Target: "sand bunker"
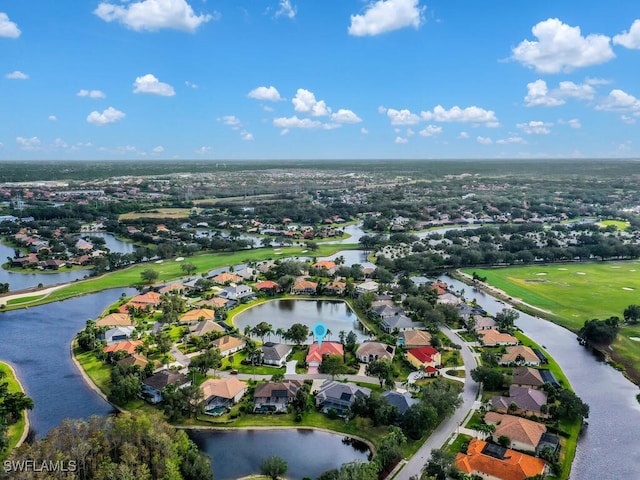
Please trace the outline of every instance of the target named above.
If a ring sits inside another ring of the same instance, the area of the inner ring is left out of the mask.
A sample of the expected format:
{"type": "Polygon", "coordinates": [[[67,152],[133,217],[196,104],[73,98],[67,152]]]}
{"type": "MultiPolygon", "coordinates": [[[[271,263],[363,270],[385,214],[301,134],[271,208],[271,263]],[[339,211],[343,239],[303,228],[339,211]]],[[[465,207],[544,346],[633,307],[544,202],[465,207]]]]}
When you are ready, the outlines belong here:
{"type": "Polygon", "coordinates": [[[180,262],[185,260],[185,258],[183,257],[178,257],[174,260],[177,262],[180,262]]]}
{"type": "Polygon", "coordinates": [[[634,291],[634,288],[626,287],[622,287],[623,290],[630,291],[634,291]]]}
{"type": "Polygon", "coordinates": [[[611,266],[611,268],[616,269],[622,268],[619,266],[611,266]]]}
{"type": "Polygon", "coordinates": [[[629,339],[633,341],[640,342],[640,338],[638,337],[629,337],[629,339]]]}
{"type": "Polygon", "coordinates": [[[586,275],[586,273],[584,272],[576,272],[577,275],[586,275]]]}
{"type": "Polygon", "coordinates": [[[155,261],[156,264],[160,264],[164,262],[163,261],[162,259],[160,260],[155,261]]]}
{"type": "Polygon", "coordinates": [[[567,271],[567,268],[558,268],[559,271],[567,271]]]}
{"type": "Polygon", "coordinates": [[[637,270],[634,269],[632,269],[628,271],[632,272],[635,272],[637,270]]]}
{"type": "Polygon", "coordinates": [[[537,273],[534,275],[543,276],[547,275],[547,273],[541,272],[539,273],[537,273]]]}

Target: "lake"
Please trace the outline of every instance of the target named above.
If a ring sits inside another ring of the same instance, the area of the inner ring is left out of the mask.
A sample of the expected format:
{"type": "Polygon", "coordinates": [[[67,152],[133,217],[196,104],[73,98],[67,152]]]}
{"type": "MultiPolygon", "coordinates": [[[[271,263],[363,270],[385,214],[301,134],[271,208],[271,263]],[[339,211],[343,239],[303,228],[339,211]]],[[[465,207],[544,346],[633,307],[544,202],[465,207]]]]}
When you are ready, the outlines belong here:
{"type": "Polygon", "coordinates": [[[367,462],[369,453],[368,448],[359,441],[356,446],[345,443],[345,437],[328,432],[302,429],[254,430],[219,431],[213,430],[190,430],[189,435],[202,451],[206,452],[212,459],[215,480],[230,480],[260,472],[260,465],[265,458],[272,455],[277,455],[285,459],[288,465],[287,478],[299,480],[306,476],[316,479],[324,471],[338,467],[344,463],[355,461],[367,462]]]}
{"type": "MultiPolygon", "coordinates": [[[[274,331],[280,328],[287,330],[293,323],[301,323],[307,326],[311,330],[316,323],[323,322],[332,333],[326,336],[326,340],[337,340],[340,331],[353,331],[357,336],[359,342],[369,338],[359,327],[357,316],[351,309],[346,302],[340,301],[293,299],[278,299],[259,304],[236,315],[233,320],[234,325],[242,332],[246,326],[253,327],[264,320],[272,326],[274,331]]],[[[308,337],[306,344],[312,343],[312,338],[308,337]]],[[[273,340],[280,340],[276,335],[272,335],[273,340]]]]}

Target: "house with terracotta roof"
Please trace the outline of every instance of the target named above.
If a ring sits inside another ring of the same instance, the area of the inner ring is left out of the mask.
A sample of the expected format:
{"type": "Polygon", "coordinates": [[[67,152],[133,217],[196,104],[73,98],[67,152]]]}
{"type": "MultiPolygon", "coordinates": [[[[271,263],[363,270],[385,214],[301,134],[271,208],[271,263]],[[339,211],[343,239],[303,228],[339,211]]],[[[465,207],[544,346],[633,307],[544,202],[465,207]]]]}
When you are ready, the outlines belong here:
{"type": "Polygon", "coordinates": [[[533,350],[529,347],[521,345],[514,346],[510,346],[506,348],[506,353],[502,355],[499,361],[499,365],[513,365],[536,366],[540,366],[540,359],[533,350]]]}
{"type": "Polygon", "coordinates": [[[96,327],[111,326],[133,326],[130,315],[126,313],[112,313],[96,321],[96,327]]]}
{"type": "Polygon", "coordinates": [[[337,265],[334,261],[326,260],[317,261],[317,262],[311,265],[313,266],[311,267],[326,270],[327,275],[331,275],[336,272],[334,271],[337,269],[337,265]]]}
{"type": "Polygon", "coordinates": [[[286,412],[289,404],[295,400],[297,392],[303,383],[297,380],[286,380],[282,382],[270,382],[259,384],[256,388],[254,394],[254,412],[259,413],[265,413],[286,412]]]}
{"type": "Polygon", "coordinates": [[[167,285],[166,285],[159,289],[158,293],[162,294],[173,293],[173,292],[178,293],[183,293],[185,289],[186,288],[184,284],[178,283],[172,283],[167,285]]]}
{"type": "Polygon", "coordinates": [[[206,300],[202,300],[196,303],[197,306],[202,307],[209,307],[215,310],[226,308],[229,304],[230,300],[220,297],[213,297],[206,300]]]}
{"type": "Polygon", "coordinates": [[[199,322],[205,320],[213,320],[215,317],[215,310],[211,309],[194,309],[188,311],[178,318],[181,323],[194,323],[199,322]]]}
{"type": "Polygon", "coordinates": [[[215,276],[211,279],[216,283],[223,285],[227,285],[231,283],[237,283],[242,281],[242,277],[237,275],[225,272],[215,276]]]}
{"type": "Polygon", "coordinates": [[[142,308],[149,306],[153,307],[158,306],[161,302],[161,295],[156,292],[151,291],[144,294],[138,295],[130,299],[128,303],[133,304],[142,308]]]}
{"type": "Polygon", "coordinates": [[[418,369],[424,369],[427,367],[438,368],[441,364],[441,353],[431,346],[417,348],[408,350],[405,354],[406,359],[415,367],[418,369]]]}
{"type": "Polygon", "coordinates": [[[240,338],[229,335],[227,335],[217,339],[212,342],[212,346],[219,349],[222,356],[225,357],[238,351],[242,349],[246,346],[246,342],[240,338]]]}
{"type": "Polygon", "coordinates": [[[220,415],[228,408],[239,401],[245,395],[247,388],[247,383],[239,380],[233,377],[217,379],[208,379],[203,382],[200,387],[203,393],[203,398],[205,403],[204,412],[211,415],[220,415]]]}
{"type": "Polygon", "coordinates": [[[139,369],[144,369],[149,362],[149,361],[144,355],[135,353],[128,356],[118,361],[118,365],[127,366],[137,366],[141,368],[139,369]]]}
{"type": "Polygon", "coordinates": [[[225,328],[218,323],[210,320],[204,320],[198,322],[194,324],[189,324],[189,331],[190,335],[202,337],[203,336],[210,333],[223,333],[227,331],[225,328]]]}
{"type": "Polygon", "coordinates": [[[476,475],[488,480],[522,480],[539,475],[546,475],[548,468],[545,462],[541,459],[476,439],[471,439],[466,454],[458,453],[455,460],[455,466],[465,474],[476,475]]]}
{"type": "Polygon", "coordinates": [[[426,331],[422,330],[408,330],[399,333],[397,344],[403,346],[408,349],[418,348],[431,345],[431,341],[432,337],[430,333],[426,331]]]}
{"type": "Polygon", "coordinates": [[[177,371],[171,370],[161,370],[142,381],[142,394],[149,402],[154,404],[163,401],[162,390],[171,384],[175,384],[179,388],[184,388],[191,385],[191,380],[185,375],[177,371]]]}
{"type": "Polygon", "coordinates": [[[501,436],[509,437],[510,441],[508,447],[517,450],[528,452],[535,452],[543,436],[547,429],[544,424],[516,416],[494,412],[487,412],[484,418],[484,422],[489,425],[495,425],[496,428],[492,434],[492,439],[495,443],[499,443],[498,440],[501,436]]]}
{"type": "Polygon", "coordinates": [[[447,293],[448,291],[448,286],[446,283],[442,282],[433,282],[430,287],[431,289],[436,291],[437,295],[443,295],[447,293]]]}
{"type": "Polygon", "coordinates": [[[515,345],[519,344],[519,340],[515,337],[509,334],[500,332],[494,329],[489,329],[485,330],[478,331],[479,338],[483,345],[488,346],[496,346],[515,345]]]}
{"type": "Polygon", "coordinates": [[[339,281],[333,281],[326,284],[323,289],[323,293],[327,295],[333,295],[338,296],[344,294],[346,287],[346,283],[339,281]]]}
{"type": "Polygon", "coordinates": [[[323,341],[321,346],[316,342],[312,343],[309,348],[309,351],[306,357],[306,362],[309,366],[310,374],[312,369],[317,369],[322,362],[324,355],[338,355],[343,356],[344,352],[343,345],[339,343],[335,342],[323,341]]]}
{"type": "Polygon", "coordinates": [[[279,284],[273,281],[268,280],[266,281],[259,282],[254,285],[254,287],[257,292],[261,292],[267,295],[272,296],[282,291],[282,290],[279,284]]]}
{"type": "Polygon", "coordinates": [[[368,341],[361,344],[356,351],[356,356],[359,361],[363,363],[368,363],[379,360],[384,359],[391,361],[393,360],[395,353],[395,347],[384,343],[373,341],[368,341]]]}
{"type": "Polygon", "coordinates": [[[123,351],[129,354],[135,353],[137,347],[143,345],[143,342],[139,340],[127,340],[115,343],[114,343],[103,348],[103,352],[104,352],[110,355],[119,351],[123,351]]]}
{"type": "Polygon", "coordinates": [[[509,396],[495,396],[490,399],[491,408],[500,413],[516,413],[520,415],[530,416],[535,415],[543,418],[547,418],[551,415],[542,412],[542,407],[547,404],[547,394],[543,391],[525,387],[520,387],[515,385],[511,385],[509,391],[509,396]]]}
{"type": "Polygon", "coordinates": [[[291,294],[308,295],[314,295],[317,290],[317,283],[301,279],[303,280],[297,280],[294,284],[291,290],[291,294]]]}

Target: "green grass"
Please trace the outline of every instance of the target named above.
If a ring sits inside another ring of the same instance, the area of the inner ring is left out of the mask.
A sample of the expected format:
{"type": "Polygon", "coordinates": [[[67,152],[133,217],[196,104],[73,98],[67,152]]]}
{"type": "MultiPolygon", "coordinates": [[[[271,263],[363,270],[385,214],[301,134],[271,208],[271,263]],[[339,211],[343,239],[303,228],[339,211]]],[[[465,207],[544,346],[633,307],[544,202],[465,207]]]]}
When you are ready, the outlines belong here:
{"type": "MultiPolygon", "coordinates": [[[[169,258],[160,263],[149,262],[113,272],[99,277],[72,283],[65,287],[55,291],[45,298],[35,301],[30,305],[38,305],[63,300],[77,296],[97,292],[105,289],[130,287],[141,283],[140,273],[147,269],[153,269],[159,273],[158,283],[185,277],[181,267],[182,263],[169,258]]],[[[283,255],[276,255],[272,248],[258,248],[230,253],[207,253],[188,257],[186,261],[194,264],[197,268],[196,275],[207,272],[212,269],[219,268],[241,263],[296,256],[313,256],[322,257],[331,255],[341,250],[355,249],[359,248],[359,244],[332,244],[330,245],[318,245],[317,251],[309,251],[303,254],[302,250],[308,250],[308,247],[284,247],[280,249],[283,255]]],[[[11,310],[11,304],[6,308],[11,310]]]]}
{"type": "MultiPolygon", "coordinates": [[[[15,424],[9,425],[8,432],[8,442],[9,440],[8,448],[4,450],[0,450],[0,460],[4,460],[11,450],[15,447],[22,436],[26,426],[26,417],[24,412],[15,424]]],[[[11,393],[22,392],[18,379],[14,376],[13,372],[7,364],[0,362],[0,372],[4,373],[5,377],[0,382],[6,382],[8,385],[8,392],[11,393]]]]}
{"type": "Polygon", "coordinates": [[[545,349],[520,332],[516,331],[514,334],[522,344],[533,349],[538,349],[544,353],[548,360],[548,363],[545,367],[544,364],[541,368],[546,368],[553,374],[562,387],[572,389],[568,379],[557,363],[548,353],[545,349]]]}
{"type": "Polygon", "coordinates": [[[82,352],[78,347],[74,345],[73,354],[85,372],[96,386],[107,396],[110,392],[111,368],[100,360],[96,356],[93,352],[82,352]]]}
{"type": "Polygon", "coordinates": [[[34,296],[29,296],[12,299],[7,301],[7,305],[11,306],[12,305],[19,305],[21,304],[34,302],[41,299],[45,297],[44,295],[36,295],[34,296]]]}
{"type": "Polygon", "coordinates": [[[598,226],[603,227],[615,226],[618,230],[622,231],[626,231],[630,226],[630,224],[628,221],[612,220],[604,220],[597,223],[598,226]]]}
{"type": "Polygon", "coordinates": [[[451,443],[447,449],[448,452],[454,454],[454,455],[460,452],[466,453],[466,450],[463,450],[463,446],[467,445],[471,441],[473,437],[468,435],[460,434],[456,436],[455,440],[451,443]]]}

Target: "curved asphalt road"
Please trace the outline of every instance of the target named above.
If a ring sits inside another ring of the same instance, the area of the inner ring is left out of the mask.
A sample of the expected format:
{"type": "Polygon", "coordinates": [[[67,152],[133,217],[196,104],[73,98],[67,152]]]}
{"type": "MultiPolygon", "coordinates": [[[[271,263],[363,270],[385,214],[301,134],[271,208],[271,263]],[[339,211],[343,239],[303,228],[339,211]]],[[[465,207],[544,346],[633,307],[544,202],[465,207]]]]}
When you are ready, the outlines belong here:
{"type": "Polygon", "coordinates": [[[429,437],[418,451],[414,454],[393,480],[409,480],[414,476],[419,479],[423,467],[428,461],[431,455],[431,450],[441,448],[448,440],[471,411],[474,410],[474,404],[480,392],[479,384],[470,377],[469,372],[477,365],[477,361],[471,350],[452,330],[447,327],[442,327],[442,332],[454,342],[462,345],[461,353],[465,367],[465,379],[464,388],[462,393],[463,403],[452,416],[444,420],[438,427],[429,437]]]}

